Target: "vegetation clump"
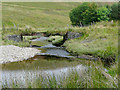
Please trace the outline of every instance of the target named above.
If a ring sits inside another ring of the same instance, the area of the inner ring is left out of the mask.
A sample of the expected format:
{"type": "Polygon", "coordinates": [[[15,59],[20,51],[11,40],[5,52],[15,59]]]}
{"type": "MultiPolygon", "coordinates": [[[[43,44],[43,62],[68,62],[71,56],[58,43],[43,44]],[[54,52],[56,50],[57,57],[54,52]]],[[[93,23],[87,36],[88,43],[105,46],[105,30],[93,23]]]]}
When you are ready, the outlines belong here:
{"type": "Polygon", "coordinates": [[[71,12],[69,14],[70,19],[73,26],[81,26],[90,25],[92,23],[102,21],[118,20],[119,20],[119,16],[118,16],[119,14],[119,10],[118,10],[119,8],[117,7],[120,7],[120,3],[114,4],[111,6],[107,6],[109,5],[105,6],[97,7],[99,6],[95,3],[82,3],[82,4],[75,8],[71,10],[71,12]]]}
{"type": "Polygon", "coordinates": [[[78,6],[78,7],[73,9],[70,13],[69,16],[73,26],[74,25],[80,26],[82,23],[82,25],[89,24],[94,21],[95,23],[97,20],[97,12],[96,14],[97,5],[94,3],[84,3],[78,6]]]}
{"type": "Polygon", "coordinates": [[[48,39],[48,41],[52,42],[53,45],[61,45],[63,41],[63,36],[55,35],[57,36],[50,36],[48,39]]]}

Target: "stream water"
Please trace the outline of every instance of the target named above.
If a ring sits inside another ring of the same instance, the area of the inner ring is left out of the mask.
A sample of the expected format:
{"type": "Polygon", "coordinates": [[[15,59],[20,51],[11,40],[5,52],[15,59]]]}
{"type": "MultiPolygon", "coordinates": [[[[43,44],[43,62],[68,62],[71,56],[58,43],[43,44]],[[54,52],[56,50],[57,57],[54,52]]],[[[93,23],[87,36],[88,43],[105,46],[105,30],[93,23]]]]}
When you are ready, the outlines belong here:
{"type": "Polygon", "coordinates": [[[59,76],[66,76],[68,75],[70,71],[75,69],[80,75],[81,73],[82,75],[83,71],[87,70],[87,67],[82,64],[80,60],[71,60],[74,58],[70,58],[74,56],[72,56],[65,50],[61,47],[57,47],[53,45],[49,42],[47,41],[47,37],[40,37],[40,38],[32,40],[32,46],[35,46],[33,47],[41,50],[41,53],[40,53],[34,57],[24,61],[15,62],[4,64],[2,66],[2,83],[3,87],[7,84],[9,87],[13,82],[17,81],[20,82],[23,87],[25,83],[29,80],[31,81],[35,79],[40,75],[42,75],[42,77],[50,76],[54,75],[59,82],[59,76]],[[35,47],[36,46],[38,47],[35,47]]]}

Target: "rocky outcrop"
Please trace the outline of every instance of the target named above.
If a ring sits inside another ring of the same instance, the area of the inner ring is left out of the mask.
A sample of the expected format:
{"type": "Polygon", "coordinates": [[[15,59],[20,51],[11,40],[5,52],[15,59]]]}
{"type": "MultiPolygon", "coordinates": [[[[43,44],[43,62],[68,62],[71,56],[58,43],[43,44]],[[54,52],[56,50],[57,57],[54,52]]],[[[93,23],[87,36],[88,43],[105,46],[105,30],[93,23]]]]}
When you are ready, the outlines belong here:
{"type": "Polygon", "coordinates": [[[19,42],[23,40],[23,36],[21,35],[9,35],[7,36],[8,40],[10,40],[14,41],[19,42]]]}
{"type": "Polygon", "coordinates": [[[66,40],[70,39],[74,39],[82,36],[83,34],[84,33],[76,32],[71,32],[69,31],[65,34],[64,39],[66,40]]]}

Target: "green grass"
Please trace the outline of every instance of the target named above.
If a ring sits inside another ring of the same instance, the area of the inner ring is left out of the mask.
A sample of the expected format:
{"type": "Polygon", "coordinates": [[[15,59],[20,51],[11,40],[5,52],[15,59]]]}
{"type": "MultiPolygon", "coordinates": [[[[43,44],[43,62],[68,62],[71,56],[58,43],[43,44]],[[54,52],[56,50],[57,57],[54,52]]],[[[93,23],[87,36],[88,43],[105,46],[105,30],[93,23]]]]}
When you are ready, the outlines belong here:
{"type": "Polygon", "coordinates": [[[1,35],[2,35],[1,41],[2,45],[14,45],[22,47],[26,47],[30,46],[30,42],[31,43],[29,40],[34,38],[38,38],[36,37],[25,37],[24,36],[23,41],[17,42],[16,41],[8,40],[8,37],[6,36],[11,35],[17,35],[24,34],[22,35],[26,34],[30,34],[34,32],[35,31],[30,30],[32,29],[28,29],[24,28],[23,30],[18,30],[15,28],[11,28],[3,30],[1,35]]]}
{"type": "MultiPolygon", "coordinates": [[[[15,25],[19,24],[19,31],[16,31],[16,29],[7,30],[2,32],[2,43],[5,45],[11,44],[19,46],[28,46],[31,44],[28,42],[19,42],[19,43],[12,41],[6,41],[5,37],[10,34],[29,34],[33,32],[40,32],[55,33],[59,33],[64,34],[68,31],[81,32],[85,35],[84,36],[79,38],[66,41],[64,45],[68,51],[73,53],[76,54],[81,55],[85,54],[86,55],[90,55],[106,59],[114,59],[118,60],[113,56],[117,56],[118,46],[118,22],[114,20],[114,23],[106,22],[99,22],[94,25],[89,26],[85,27],[70,27],[65,28],[68,24],[70,25],[71,23],[69,19],[69,14],[70,10],[79,5],[81,3],[43,3],[39,2],[33,3],[11,3],[5,2],[7,3],[2,3],[2,23],[6,26],[4,27],[9,29],[15,25]],[[24,28],[28,26],[32,28],[26,29],[24,28]]],[[[42,87],[47,88],[51,88],[55,87],[62,88],[80,88],[114,88],[119,87],[116,85],[117,81],[115,79],[113,82],[113,78],[117,79],[117,72],[118,74],[117,67],[118,69],[117,64],[115,64],[110,68],[108,68],[108,71],[106,75],[111,75],[112,79],[105,77],[101,71],[103,67],[102,64],[98,65],[99,64],[89,63],[92,67],[92,68],[93,69],[89,68],[89,72],[85,73],[85,78],[81,77],[76,73],[78,72],[71,72],[71,74],[65,78],[58,85],[55,78],[50,76],[49,80],[45,79],[46,82],[47,80],[47,84],[43,83],[43,77],[39,77],[33,82],[28,81],[26,88],[38,87],[38,88],[42,87]],[[88,73],[90,76],[87,77],[88,73]],[[96,68],[99,67],[101,68],[96,68]]],[[[11,87],[21,87],[19,86],[20,84],[19,83],[15,84],[14,81],[11,87]]],[[[27,41],[31,39],[31,37],[25,39],[27,40],[27,41]]],[[[10,87],[6,85],[2,87],[10,87]]],[[[103,4],[98,4],[101,5],[103,4]]]]}
{"type": "MultiPolygon", "coordinates": [[[[76,7],[82,3],[80,2],[58,2],[60,3],[56,2],[3,2],[2,5],[2,25],[3,23],[6,27],[10,27],[15,25],[13,24],[19,24],[20,27],[25,27],[26,25],[29,26],[37,28],[43,28],[64,27],[68,25],[66,24],[71,24],[69,17],[69,14],[70,10],[76,7]]],[[[108,4],[111,5],[114,3],[110,2],[112,3],[96,3],[100,6],[108,4]]]]}
{"type": "Polygon", "coordinates": [[[21,47],[29,47],[30,46],[30,42],[28,41],[22,41],[18,42],[10,40],[2,40],[2,45],[13,45],[21,47]]]}
{"type": "Polygon", "coordinates": [[[7,2],[9,3],[2,3],[2,16],[3,14],[2,19],[3,23],[6,27],[10,27],[15,25],[13,24],[14,22],[17,26],[18,23],[20,27],[25,27],[26,25],[29,26],[37,28],[42,28],[59,27],[64,27],[68,25],[66,24],[70,24],[69,15],[70,10],[75,7],[79,5],[81,3],[54,3],[56,2],[51,3],[47,2],[48,3],[41,2],[27,3],[29,2],[25,3],[26,2],[22,3],[23,2],[19,3],[11,3],[7,2]]]}
{"type": "MultiPolygon", "coordinates": [[[[69,71],[69,75],[65,76],[61,76],[59,77],[60,81],[57,81],[56,77],[54,76],[56,75],[50,76],[49,76],[45,74],[44,77],[40,74],[35,76],[37,77],[30,80],[29,80],[25,78],[26,82],[23,86],[21,84],[23,83],[19,81],[15,81],[11,79],[14,82],[9,83],[9,86],[7,82],[2,85],[3,88],[18,88],[22,87],[29,88],[118,88],[118,84],[117,86],[118,80],[117,82],[118,77],[116,76],[112,76],[106,72],[104,70],[103,66],[101,62],[89,62],[88,65],[88,70],[87,70],[81,75],[75,70],[71,70],[69,71]]],[[[116,72],[115,72],[116,74],[118,73],[116,72]]]]}
{"type": "Polygon", "coordinates": [[[64,46],[66,46],[66,49],[71,52],[75,53],[79,55],[85,54],[86,55],[91,55],[93,56],[102,58],[107,59],[115,59],[115,56],[117,56],[118,50],[118,22],[114,21],[114,23],[108,22],[99,22],[94,25],[81,28],[77,27],[70,30],[77,32],[81,32],[84,33],[84,36],[76,39],[69,40],[66,42],[65,42],[64,46]]]}
{"type": "MultiPolygon", "coordinates": [[[[59,28],[63,28],[64,27],[68,25],[66,24],[70,24],[69,15],[70,10],[75,7],[79,5],[81,3],[52,3],[46,2],[48,3],[43,2],[29,3],[30,2],[24,3],[20,2],[22,3],[13,2],[15,3],[5,2],[7,3],[2,3],[2,24],[6,26],[5,27],[6,31],[3,31],[2,34],[3,44],[10,44],[14,43],[10,41],[11,42],[7,42],[7,40],[5,39],[7,35],[17,34],[18,35],[22,33],[23,34],[29,34],[33,32],[44,32],[51,31],[55,32],[54,31],[57,26],[57,30],[59,30],[59,28]],[[17,25],[19,25],[19,31],[16,30],[17,25]],[[14,26],[15,23],[15,28],[14,26]],[[28,27],[30,28],[25,28],[28,27]]],[[[22,44],[18,45],[20,46],[22,44]]],[[[22,45],[23,47],[24,45],[24,44],[22,45]]],[[[22,42],[25,43],[27,42],[22,42]]],[[[15,45],[17,45],[16,43],[15,45]]],[[[25,45],[26,47],[26,44],[25,45]]]]}

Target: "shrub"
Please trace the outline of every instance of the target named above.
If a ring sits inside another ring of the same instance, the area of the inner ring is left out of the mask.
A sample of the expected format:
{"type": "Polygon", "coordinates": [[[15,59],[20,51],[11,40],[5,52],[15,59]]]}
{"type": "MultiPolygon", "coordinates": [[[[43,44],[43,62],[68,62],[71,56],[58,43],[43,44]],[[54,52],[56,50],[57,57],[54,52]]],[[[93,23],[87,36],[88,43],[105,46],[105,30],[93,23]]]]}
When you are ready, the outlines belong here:
{"type": "Polygon", "coordinates": [[[98,21],[109,21],[110,10],[105,7],[101,7],[99,8],[98,8],[97,13],[98,19],[97,17],[98,21]]]}
{"type": "Polygon", "coordinates": [[[120,7],[120,3],[116,4],[113,4],[111,7],[111,19],[116,20],[120,20],[119,16],[118,15],[120,14],[120,10],[118,10],[119,8],[117,7],[120,7]]]}
{"type": "Polygon", "coordinates": [[[70,19],[72,23],[72,25],[79,26],[80,26],[80,21],[82,25],[90,24],[91,22],[96,21],[97,21],[96,13],[97,7],[98,6],[94,3],[84,3],[82,4],[76,8],[75,8],[72,10],[71,11],[69,14],[70,19]]]}

